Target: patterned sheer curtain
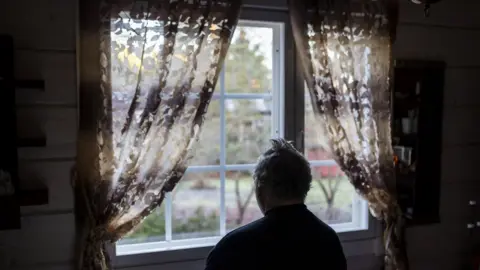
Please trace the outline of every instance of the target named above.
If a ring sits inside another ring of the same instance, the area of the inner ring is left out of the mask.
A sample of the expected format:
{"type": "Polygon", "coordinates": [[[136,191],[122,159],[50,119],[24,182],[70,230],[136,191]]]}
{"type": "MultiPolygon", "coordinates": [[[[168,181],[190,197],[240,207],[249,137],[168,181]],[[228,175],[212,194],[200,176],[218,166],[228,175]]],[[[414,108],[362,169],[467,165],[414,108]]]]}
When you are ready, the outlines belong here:
{"type": "Polygon", "coordinates": [[[84,14],[83,43],[98,49],[96,54],[84,49],[82,57],[97,58],[83,65],[83,76],[80,91],[81,104],[78,155],[74,176],[77,222],[79,230],[79,248],[78,269],[111,269],[106,247],[107,243],[116,241],[132,230],[162,202],[166,193],[171,191],[182,177],[200,132],[204,117],[223,63],[234,28],[237,22],[241,3],[237,0],[157,0],[149,1],[115,0],[105,1],[83,0],[90,3],[81,12],[95,10],[97,14],[84,14]],[[97,37],[93,45],[89,39],[93,36],[97,37]]]}
{"type": "Polygon", "coordinates": [[[396,201],[393,155],[391,144],[390,125],[391,110],[390,103],[390,82],[392,71],[391,47],[395,34],[397,15],[397,7],[394,0],[310,0],[302,1],[290,0],[289,5],[295,41],[297,46],[304,75],[316,115],[322,129],[317,131],[319,143],[328,149],[359,194],[367,200],[372,214],[384,222],[385,268],[393,270],[406,270],[408,266],[403,237],[403,220],[401,211],[396,201]]]}

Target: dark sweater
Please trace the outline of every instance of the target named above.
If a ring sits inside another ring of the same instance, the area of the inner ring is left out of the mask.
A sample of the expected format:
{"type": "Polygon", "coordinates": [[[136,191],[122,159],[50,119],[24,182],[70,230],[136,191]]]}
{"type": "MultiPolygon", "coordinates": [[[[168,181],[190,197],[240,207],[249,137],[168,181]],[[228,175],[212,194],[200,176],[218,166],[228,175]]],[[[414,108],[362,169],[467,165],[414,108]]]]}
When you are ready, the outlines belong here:
{"type": "Polygon", "coordinates": [[[208,256],[206,264],[206,270],[228,270],[285,269],[300,270],[304,269],[327,270],[346,270],[347,266],[341,245],[336,232],[310,212],[303,204],[278,207],[268,211],[264,217],[245,226],[239,228],[226,235],[213,249],[208,256]]]}

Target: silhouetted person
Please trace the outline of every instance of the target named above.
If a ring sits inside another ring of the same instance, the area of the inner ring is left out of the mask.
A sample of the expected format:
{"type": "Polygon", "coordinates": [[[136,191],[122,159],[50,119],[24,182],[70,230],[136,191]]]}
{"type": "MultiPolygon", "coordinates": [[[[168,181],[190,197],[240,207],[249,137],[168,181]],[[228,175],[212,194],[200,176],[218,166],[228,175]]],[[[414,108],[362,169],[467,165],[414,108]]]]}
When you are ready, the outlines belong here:
{"type": "Polygon", "coordinates": [[[294,270],[312,269],[319,270],[347,270],[347,265],[341,244],[335,231],[319,219],[305,207],[304,202],[311,185],[312,177],[309,162],[291,144],[282,139],[274,139],[272,143],[272,147],[261,156],[254,172],[254,180],[257,202],[264,216],[263,218],[230,232],[213,249],[206,260],[206,270],[254,270],[258,269],[267,270],[289,269],[294,270]]]}

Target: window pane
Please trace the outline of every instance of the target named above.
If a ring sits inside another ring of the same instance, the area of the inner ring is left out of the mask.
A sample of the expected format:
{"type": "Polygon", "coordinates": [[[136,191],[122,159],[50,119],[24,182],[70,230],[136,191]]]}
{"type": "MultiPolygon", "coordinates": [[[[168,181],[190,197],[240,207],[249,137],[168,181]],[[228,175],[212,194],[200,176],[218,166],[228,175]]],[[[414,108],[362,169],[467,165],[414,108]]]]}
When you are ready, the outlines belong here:
{"type": "Polygon", "coordinates": [[[199,140],[195,147],[195,153],[192,159],[189,164],[193,166],[204,165],[216,165],[220,164],[220,138],[221,134],[220,129],[220,102],[217,100],[212,100],[209,105],[209,107],[202,128],[199,140]]]}
{"type": "Polygon", "coordinates": [[[314,111],[312,105],[311,99],[307,90],[306,89],[305,102],[304,127],[304,146],[305,154],[309,160],[320,160],[331,159],[331,155],[324,150],[325,141],[323,140],[324,136],[320,131],[320,129],[318,121],[315,117],[314,111]]]}
{"type": "MultiPolygon", "coordinates": [[[[329,166],[316,166],[312,167],[312,172],[313,178],[312,187],[307,197],[307,204],[310,210],[326,223],[330,224],[334,224],[352,222],[352,204],[354,200],[355,191],[345,175],[337,164],[329,166]]],[[[323,148],[326,142],[323,140],[324,136],[319,131],[321,127],[319,121],[315,117],[310,96],[307,90],[305,96],[305,154],[309,161],[313,161],[332,160],[332,155],[323,148]]]]}
{"type": "Polygon", "coordinates": [[[226,119],[226,164],[248,164],[255,163],[260,155],[269,145],[269,139],[271,138],[272,131],[271,102],[263,99],[241,100],[230,99],[225,101],[226,119]]]}
{"type": "Polygon", "coordinates": [[[172,240],[183,239],[188,239],[215,236],[220,235],[219,207],[220,203],[220,180],[218,172],[207,172],[205,173],[190,173],[186,174],[175,188],[172,195],[173,206],[172,209],[172,240]]]}
{"type": "Polygon", "coordinates": [[[322,166],[312,167],[313,180],[311,189],[307,196],[306,203],[309,209],[322,220],[328,224],[332,224],[352,222],[352,205],[355,191],[353,187],[349,182],[347,178],[337,165],[331,166],[322,166]]]}
{"type": "Polygon", "coordinates": [[[126,18],[119,20],[115,19],[111,19],[112,29],[116,29],[115,24],[123,23],[122,31],[114,31],[110,33],[111,41],[111,53],[110,58],[111,62],[110,69],[111,73],[112,97],[112,123],[114,146],[122,140],[121,131],[126,122],[126,116],[137,87],[141,89],[135,114],[135,118],[139,119],[145,107],[149,89],[158,86],[158,73],[157,71],[160,67],[160,62],[142,61],[142,54],[145,59],[156,59],[162,52],[164,41],[163,34],[163,23],[159,21],[149,20],[143,20],[132,23],[130,19],[126,18]],[[136,36],[141,36],[146,31],[137,31],[146,27],[150,29],[147,33],[145,48],[153,48],[147,52],[142,51],[143,46],[137,46],[133,48],[128,46],[129,38],[136,36]],[[137,85],[139,76],[140,67],[142,63],[145,68],[142,74],[140,83],[137,85]],[[152,38],[157,35],[161,37],[157,39],[152,38]]]}
{"type": "MultiPolygon", "coordinates": [[[[172,201],[166,201],[130,235],[121,241],[121,245],[133,243],[158,242],[158,248],[173,249],[187,245],[214,241],[226,227],[228,231],[255,220],[263,216],[257,205],[253,189],[252,174],[247,170],[254,166],[241,166],[246,171],[210,172],[205,171],[225,169],[222,167],[196,167],[226,164],[236,165],[256,163],[258,157],[269,145],[269,139],[274,135],[272,131],[282,126],[277,116],[278,106],[272,104],[280,99],[276,96],[283,93],[283,86],[278,79],[279,65],[281,29],[278,24],[247,21],[238,24],[226,57],[223,73],[217,83],[213,99],[210,104],[193,157],[189,163],[190,169],[168,197],[172,201]],[[224,175],[225,193],[221,196],[221,185],[220,174],[224,175]],[[224,207],[220,212],[221,197],[225,198],[224,207]],[[171,215],[166,221],[165,214],[171,215]]],[[[141,52],[128,52],[136,57],[129,57],[122,51],[113,56],[112,80],[113,90],[112,96],[113,108],[114,139],[118,142],[122,139],[120,135],[130,103],[136,89],[141,52]]],[[[143,111],[146,91],[158,83],[158,63],[154,62],[148,69],[156,72],[142,74],[141,88],[147,90],[142,93],[136,115],[137,119],[143,111]]],[[[152,54],[160,54],[164,40],[160,38],[155,45],[155,49],[152,54]]],[[[126,43],[126,38],[115,39],[115,46],[126,43]]],[[[134,245],[133,249],[144,248],[140,245],[134,245]]],[[[139,35],[129,31],[126,35],[139,35]]]]}
{"type": "Polygon", "coordinates": [[[154,242],[163,241],[166,239],[165,234],[166,230],[165,229],[165,205],[164,203],[152,213],[136,228],[132,232],[119,242],[120,246],[121,245],[136,243],[154,242]]]}
{"type": "Polygon", "coordinates": [[[272,87],[272,78],[273,48],[272,44],[273,38],[273,29],[262,27],[240,27],[236,28],[234,35],[225,60],[225,91],[229,93],[267,93],[271,91],[272,87]]]}
{"type": "Polygon", "coordinates": [[[251,171],[226,171],[226,191],[225,198],[227,231],[229,231],[251,222],[264,216],[263,215],[258,207],[254,191],[252,175],[251,171]]]}

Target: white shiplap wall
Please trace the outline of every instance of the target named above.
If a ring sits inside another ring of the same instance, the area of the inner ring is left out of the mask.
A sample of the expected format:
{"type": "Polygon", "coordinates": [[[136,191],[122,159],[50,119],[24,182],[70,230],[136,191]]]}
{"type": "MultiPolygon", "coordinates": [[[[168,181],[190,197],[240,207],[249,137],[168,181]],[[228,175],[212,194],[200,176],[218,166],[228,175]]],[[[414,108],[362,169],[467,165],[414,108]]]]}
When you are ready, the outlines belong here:
{"type": "MultiPolygon", "coordinates": [[[[50,194],[50,204],[45,206],[22,208],[23,220],[21,230],[0,232],[0,269],[65,270],[73,268],[74,234],[73,200],[70,186],[69,171],[74,162],[77,119],[76,23],[77,1],[51,0],[10,0],[2,5],[0,12],[0,33],[12,34],[15,38],[16,58],[15,68],[17,79],[45,79],[46,91],[18,90],[17,97],[20,131],[27,133],[35,132],[29,127],[37,125],[47,134],[47,148],[25,148],[19,150],[22,179],[39,179],[49,186],[50,194]]],[[[480,186],[476,172],[477,154],[480,150],[480,126],[477,119],[480,115],[480,90],[477,81],[480,76],[480,2],[473,0],[444,1],[432,7],[431,19],[423,19],[422,8],[401,0],[402,6],[397,41],[394,48],[395,57],[426,59],[438,59],[447,61],[445,89],[443,165],[442,172],[441,223],[436,225],[413,228],[407,231],[410,258],[413,270],[420,269],[457,270],[468,245],[466,223],[468,218],[467,203],[470,198],[480,200],[480,186]]],[[[376,258],[368,253],[371,245],[363,246],[364,252],[355,251],[355,244],[347,247],[355,255],[349,259],[350,269],[374,269],[376,258]]],[[[131,267],[123,269],[202,269],[202,260],[153,266],[131,267]]],[[[269,1],[283,7],[286,1],[269,1]]]]}

